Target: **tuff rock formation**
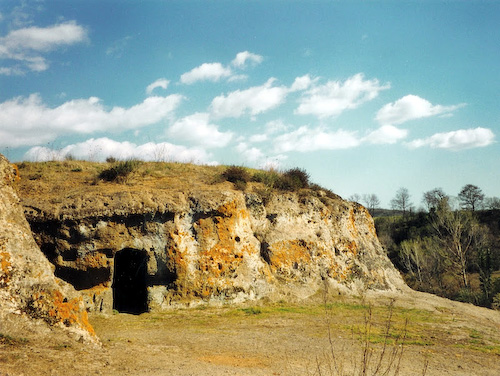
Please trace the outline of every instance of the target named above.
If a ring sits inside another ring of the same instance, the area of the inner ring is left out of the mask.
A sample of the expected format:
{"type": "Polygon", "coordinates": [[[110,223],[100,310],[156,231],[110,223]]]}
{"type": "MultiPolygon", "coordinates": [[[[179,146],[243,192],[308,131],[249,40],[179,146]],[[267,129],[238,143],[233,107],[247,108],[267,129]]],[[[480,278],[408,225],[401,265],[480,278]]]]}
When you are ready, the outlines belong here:
{"type": "Polygon", "coordinates": [[[29,333],[36,332],[47,333],[50,327],[61,327],[76,339],[91,342],[97,342],[94,332],[87,319],[87,313],[82,299],[72,286],[53,276],[54,267],[41,252],[34,240],[17,195],[11,185],[19,176],[16,167],[10,164],[4,156],[0,155],[0,330],[1,334],[10,333],[16,333],[25,336],[29,333]]]}
{"type": "Polygon", "coordinates": [[[91,187],[87,193],[71,194],[49,203],[37,197],[23,197],[23,203],[36,240],[47,257],[55,266],[56,275],[70,283],[83,294],[88,310],[110,313],[113,308],[119,311],[137,313],[182,305],[213,304],[259,299],[307,298],[326,288],[348,294],[357,294],[366,289],[379,290],[404,290],[406,285],[387,257],[377,239],[372,218],[364,207],[320,190],[284,193],[279,191],[249,188],[244,192],[234,189],[230,182],[200,187],[193,185],[185,190],[105,183],[91,187]]]}

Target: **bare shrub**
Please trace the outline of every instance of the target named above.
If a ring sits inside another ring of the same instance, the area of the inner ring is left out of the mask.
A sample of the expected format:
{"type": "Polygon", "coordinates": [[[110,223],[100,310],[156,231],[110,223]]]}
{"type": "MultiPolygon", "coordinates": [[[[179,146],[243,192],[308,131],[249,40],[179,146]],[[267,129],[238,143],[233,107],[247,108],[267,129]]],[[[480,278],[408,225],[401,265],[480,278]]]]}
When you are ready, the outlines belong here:
{"type": "MultiPolygon", "coordinates": [[[[333,307],[328,304],[328,291],[325,283],[324,301],[325,315],[328,342],[323,358],[317,358],[313,375],[346,376],[374,376],[378,375],[389,376],[395,376],[400,375],[400,369],[401,361],[405,352],[405,344],[407,340],[407,329],[409,321],[405,319],[403,327],[398,329],[395,324],[394,317],[394,300],[388,305],[384,325],[382,331],[376,329],[376,324],[371,304],[362,306],[365,310],[363,324],[356,336],[361,343],[361,348],[355,345],[349,352],[352,356],[347,359],[339,357],[331,327],[330,311],[333,307]]],[[[421,374],[425,376],[428,365],[427,360],[423,365],[421,374]]]]}

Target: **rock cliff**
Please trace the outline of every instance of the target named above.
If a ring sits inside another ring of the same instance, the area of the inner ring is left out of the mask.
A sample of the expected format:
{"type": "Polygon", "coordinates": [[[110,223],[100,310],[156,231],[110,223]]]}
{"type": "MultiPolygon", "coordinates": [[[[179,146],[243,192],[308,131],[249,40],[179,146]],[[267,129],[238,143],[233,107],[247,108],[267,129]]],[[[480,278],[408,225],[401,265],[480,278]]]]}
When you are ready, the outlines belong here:
{"type": "Polygon", "coordinates": [[[235,302],[264,298],[276,299],[303,298],[314,295],[325,287],[347,294],[357,294],[366,289],[385,290],[401,290],[406,288],[402,279],[388,259],[378,241],[371,216],[365,208],[322,190],[302,190],[298,192],[283,192],[266,189],[256,183],[248,187],[244,192],[237,190],[229,182],[201,185],[194,181],[187,188],[179,189],[172,186],[150,186],[137,181],[133,184],[99,183],[88,184],[85,191],[58,193],[59,198],[45,199],[24,194],[23,203],[36,240],[47,257],[55,266],[55,275],[70,283],[83,294],[88,310],[110,312],[113,308],[119,311],[135,313],[184,305],[235,302]]]}
{"type": "Polygon", "coordinates": [[[54,268],[40,250],[34,240],[17,195],[13,189],[12,185],[19,176],[16,168],[0,154],[0,330],[1,334],[19,332],[26,336],[26,332],[46,331],[50,327],[60,327],[78,339],[92,342],[96,341],[93,330],[87,320],[87,313],[82,299],[72,286],[54,276],[53,272],[54,268]]]}

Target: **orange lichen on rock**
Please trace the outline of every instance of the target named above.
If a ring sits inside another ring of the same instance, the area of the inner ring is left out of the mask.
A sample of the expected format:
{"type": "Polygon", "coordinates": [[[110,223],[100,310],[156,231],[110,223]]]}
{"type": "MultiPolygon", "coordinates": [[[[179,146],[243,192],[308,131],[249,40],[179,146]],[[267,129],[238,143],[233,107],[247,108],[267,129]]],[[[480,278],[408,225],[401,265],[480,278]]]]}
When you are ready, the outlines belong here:
{"type": "Polygon", "coordinates": [[[85,268],[95,268],[108,267],[109,265],[109,261],[105,254],[98,252],[87,253],[83,258],[78,259],[78,264],[84,267],[85,268]]]}
{"type": "Polygon", "coordinates": [[[276,268],[290,268],[297,264],[308,263],[311,261],[311,254],[309,244],[303,240],[287,240],[274,243],[269,247],[271,252],[270,251],[269,259],[272,266],[276,268]]]}
{"type": "Polygon", "coordinates": [[[366,218],[366,222],[368,227],[369,233],[375,237],[377,236],[375,227],[374,222],[369,212],[367,211],[365,211],[366,218]]]}
{"type": "Polygon", "coordinates": [[[236,216],[242,218],[246,218],[250,217],[248,211],[244,209],[240,206],[236,200],[233,200],[221,206],[216,210],[227,217],[236,216]]]}
{"type": "Polygon", "coordinates": [[[12,169],[13,167],[15,178],[14,176],[14,181],[16,181],[16,182],[21,180],[20,172],[18,166],[16,164],[12,164],[12,169]]]}
{"type": "Polygon", "coordinates": [[[6,287],[8,284],[10,280],[10,275],[12,271],[12,265],[10,261],[10,254],[6,252],[0,252],[0,287],[6,287]]]}
{"type": "Polygon", "coordinates": [[[243,256],[236,249],[236,244],[235,237],[233,233],[235,219],[232,217],[218,217],[214,220],[213,218],[200,220],[199,225],[203,238],[203,243],[208,244],[210,238],[216,237],[214,245],[208,248],[201,248],[199,263],[201,271],[216,277],[232,275],[238,267],[241,262],[243,256]]]}
{"type": "Polygon", "coordinates": [[[355,237],[358,231],[356,225],[356,221],[353,208],[350,208],[349,211],[349,229],[355,237]]]}
{"type": "Polygon", "coordinates": [[[347,246],[348,250],[355,256],[356,256],[358,251],[358,247],[357,243],[353,240],[347,244],[347,246]]]}
{"type": "Polygon", "coordinates": [[[82,302],[81,298],[77,298],[69,299],[65,298],[61,292],[57,290],[53,291],[46,291],[42,290],[33,294],[29,306],[30,312],[33,316],[41,318],[50,324],[63,323],[66,327],[75,324],[87,331],[92,335],[95,336],[94,330],[88,320],[87,312],[81,308],[82,302]]]}

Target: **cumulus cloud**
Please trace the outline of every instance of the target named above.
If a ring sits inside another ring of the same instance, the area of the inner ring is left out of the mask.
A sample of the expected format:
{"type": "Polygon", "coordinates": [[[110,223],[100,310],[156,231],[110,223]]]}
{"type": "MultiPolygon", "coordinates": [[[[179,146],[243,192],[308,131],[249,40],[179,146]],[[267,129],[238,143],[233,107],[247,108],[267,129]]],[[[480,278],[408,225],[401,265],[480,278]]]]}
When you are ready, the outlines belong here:
{"type": "Polygon", "coordinates": [[[377,112],[376,119],[379,123],[384,125],[388,124],[397,125],[415,119],[441,115],[451,115],[451,112],[465,105],[463,104],[449,106],[433,105],[428,101],[420,97],[413,95],[407,95],[392,103],[388,103],[377,112]]]}
{"type": "Polygon", "coordinates": [[[377,97],[380,91],[391,88],[389,84],[381,85],[377,79],[365,80],[364,76],[360,73],[348,78],[345,82],[335,81],[329,81],[325,84],[321,85],[315,85],[310,89],[306,91],[301,99],[298,107],[295,111],[296,114],[305,115],[313,115],[321,118],[334,117],[340,115],[343,111],[356,108],[360,105],[377,97]]]}
{"type": "Polygon", "coordinates": [[[364,139],[364,141],[375,144],[393,144],[407,137],[408,133],[408,130],[398,128],[392,125],[384,125],[376,130],[369,133],[364,139]]]}
{"type": "Polygon", "coordinates": [[[316,78],[312,79],[309,74],[302,76],[295,79],[290,89],[291,92],[306,90],[307,89],[312,85],[318,81],[318,78],[316,78]]]}
{"type": "Polygon", "coordinates": [[[232,72],[230,68],[225,67],[220,63],[205,63],[200,66],[193,69],[192,70],[181,75],[181,83],[188,84],[192,84],[198,81],[208,81],[217,82],[222,78],[226,78],[232,76],[232,72]]]}
{"type": "Polygon", "coordinates": [[[38,94],[32,94],[27,98],[19,97],[0,103],[0,123],[3,127],[0,131],[0,146],[27,146],[53,140],[59,135],[73,133],[88,134],[101,131],[118,131],[128,129],[133,129],[151,125],[170,118],[175,110],[183,99],[181,95],[172,95],[165,97],[156,96],[146,98],[143,102],[129,108],[115,107],[108,109],[104,107],[99,98],[93,97],[68,101],[57,107],[51,108],[46,105],[38,94]]]}
{"type": "Polygon", "coordinates": [[[85,28],[79,25],[74,21],[67,22],[45,27],[31,27],[23,28],[11,31],[5,36],[0,38],[0,59],[14,61],[17,66],[11,67],[4,67],[0,69],[0,73],[8,75],[11,74],[22,74],[27,69],[31,71],[44,71],[50,66],[42,55],[58,48],[75,44],[87,40],[87,32],[85,28]]]}
{"type": "Polygon", "coordinates": [[[153,91],[157,88],[167,89],[168,86],[170,81],[164,78],[161,78],[148,85],[146,89],[146,93],[149,95],[151,95],[153,91]]]}
{"type": "Polygon", "coordinates": [[[266,123],[266,133],[269,134],[273,134],[285,132],[291,127],[285,123],[282,119],[276,119],[278,120],[273,120],[266,123]]]}
{"type": "Polygon", "coordinates": [[[231,63],[234,67],[242,69],[246,67],[247,62],[251,62],[252,64],[256,65],[260,64],[263,60],[263,56],[255,54],[248,51],[244,51],[237,54],[235,58],[231,63]]]}
{"type": "MultiPolygon", "coordinates": [[[[189,85],[199,81],[208,81],[217,82],[223,79],[227,79],[227,81],[232,82],[245,80],[248,76],[241,74],[236,74],[230,66],[225,66],[217,61],[213,63],[205,63],[181,75],[180,79],[181,83],[189,85]]],[[[249,62],[254,65],[260,64],[264,60],[262,56],[252,53],[248,51],[244,51],[237,54],[231,63],[231,66],[238,69],[242,69],[246,68],[249,62]]]]}
{"type": "Polygon", "coordinates": [[[465,129],[454,131],[441,133],[437,133],[430,137],[423,139],[417,139],[408,143],[407,146],[410,148],[418,148],[427,146],[433,148],[445,149],[455,151],[488,146],[494,143],[495,135],[490,129],[478,127],[473,129],[465,129]]]}
{"type": "Polygon", "coordinates": [[[248,138],[251,143],[257,143],[264,142],[268,140],[268,138],[267,134],[256,134],[248,138]]]}
{"type": "Polygon", "coordinates": [[[167,131],[167,135],[178,140],[186,141],[192,144],[203,146],[207,148],[225,147],[231,140],[234,135],[230,132],[219,132],[217,125],[209,123],[209,113],[195,113],[195,114],[185,117],[176,121],[167,131]]]}
{"type": "Polygon", "coordinates": [[[30,149],[24,155],[24,160],[35,161],[62,160],[70,155],[80,159],[99,161],[103,161],[110,156],[122,160],[134,158],[146,161],[155,161],[178,162],[206,164],[214,165],[218,162],[211,160],[212,156],[202,149],[198,148],[189,148],[165,142],[163,143],[154,143],[152,142],[140,145],[129,142],[120,142],[112,140],[108,138],[100,138],[96,139],[92,138],[83,142],[69,145],[59,150],[37,146],[30,149]]]}
{"type": "Polygon", "coordinates": [[[360,145],[360,141],[357,137],[355,132],[350,132],[342,130],[333,131],[333,132],[325,130],[321,127],[313,128],[303,126],[292,132],[283,134],[275,138],[274,143],[274,148],[276,153],[282,153],[295,151],[298,152],[309,152],[321,150],[331,150],[346,149],[356,147],[360,145]]]}
{"type": "Polygon", "coordinates": [[[283,103],[289,91],[287,87],[283,86],[274,86],[275,79],[271,78],[267,82],[260,86],[256,86],[245,90],[237,90],[225,95],[218,96],[212,100],[210,107],[212,113],[215,117],[220,118],[230,117],[237,118],[245,114],[249,114],[252,116],[265,112],[278,106],[283,103]]]}
{"type": "Polygon", "coordinates": [[[253,147],[244,142],[240,142],[236,147],[236,149],[240,155],[244,160],[248,162],[253,163],[260,161],[264,159],[264,154],[259,148],[253,147]]]}

